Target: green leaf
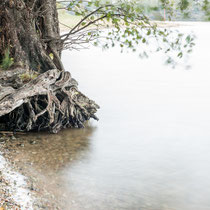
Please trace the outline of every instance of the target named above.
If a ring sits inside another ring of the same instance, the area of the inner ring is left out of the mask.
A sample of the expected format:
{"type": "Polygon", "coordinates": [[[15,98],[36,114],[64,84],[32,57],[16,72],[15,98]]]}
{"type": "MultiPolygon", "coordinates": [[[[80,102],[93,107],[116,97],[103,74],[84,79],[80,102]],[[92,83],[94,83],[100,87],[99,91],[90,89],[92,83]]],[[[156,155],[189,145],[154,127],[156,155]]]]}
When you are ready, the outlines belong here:
{"type": "Polygon", "coordinates": [[[177,57],[182,58],[183,56],[183,52],[179,52],[177,56],[177,57]]]}

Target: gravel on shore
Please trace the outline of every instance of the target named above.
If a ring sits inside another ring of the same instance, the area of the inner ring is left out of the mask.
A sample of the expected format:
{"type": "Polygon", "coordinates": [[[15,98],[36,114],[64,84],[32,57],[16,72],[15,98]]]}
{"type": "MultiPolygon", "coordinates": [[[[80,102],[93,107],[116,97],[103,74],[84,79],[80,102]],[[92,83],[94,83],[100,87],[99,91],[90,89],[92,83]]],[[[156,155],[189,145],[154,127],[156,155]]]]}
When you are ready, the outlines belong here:
{"type": "Polygon", "coordinates": [[[25,209],[29,210],[34,208],[32,207],[33,203],[33,199],[29,189],[28,188],[26,177],[25,177],[19,173],[14,170],[10,163],[9,164],[0,152],[0,210],[15,209],[19,209],[23,210],[25,209]]]}

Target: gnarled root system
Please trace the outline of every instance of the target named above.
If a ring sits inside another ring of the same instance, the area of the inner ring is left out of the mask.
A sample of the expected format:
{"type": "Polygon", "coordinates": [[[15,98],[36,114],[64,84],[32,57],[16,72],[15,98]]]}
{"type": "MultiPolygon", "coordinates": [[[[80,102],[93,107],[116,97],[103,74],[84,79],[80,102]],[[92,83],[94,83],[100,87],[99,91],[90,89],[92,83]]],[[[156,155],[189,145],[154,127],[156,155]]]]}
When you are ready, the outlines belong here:
{"type": "Polygon", "coordinates": [[[18,78],[18,74],[13,74],[9,71],[0,77],[1,86],[0,87],[0,119],[1,129],[16,131],[49,130],[54,133],[57,133],[61,128],[74,127],[79,128],[83,127],[85,122],[91,118],[98,119],[95,115],[96,112],[99,107],[95,102],[91,100],[79,91],[77,87],[78,85],[75,79],[72,78],[69,72],[61,71],[53,69],[42,74],[25,84],[22,84],[18,78]]]}

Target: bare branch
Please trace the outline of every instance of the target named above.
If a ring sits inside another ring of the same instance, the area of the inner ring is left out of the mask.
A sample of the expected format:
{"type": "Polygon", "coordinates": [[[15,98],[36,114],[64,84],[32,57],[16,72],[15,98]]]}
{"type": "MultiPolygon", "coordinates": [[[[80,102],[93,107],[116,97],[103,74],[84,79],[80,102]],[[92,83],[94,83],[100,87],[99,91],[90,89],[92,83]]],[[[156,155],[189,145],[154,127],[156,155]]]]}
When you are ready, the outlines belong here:
{"type": "MultiPolygon", "coordinates": [[[[71,29],[69,33],[62,35],[61,38],[65,37],[65,39],[63,41],[65,42],[69,37],[72,33],[76,33],[77,32],[81,30],[79,30],[75,32],[73,31],[80,26],[82,22],[83,22],[91,16],[97,13],[97,12],[105,7],[109,7],[114,5],[104,5],[106,6],[102,6],[98,8],[97,9],[90,13],[81,20],[71,29]]],[[[107,16],[105,16],[102,18],[97,19],[97,21],[93,21],[88,24],[88,26],[96,22],[101,19],[105,18],[107,16]]],[[[85,28],[87,27],[85,27],[84,26],[82,30],[85,28]]]]}

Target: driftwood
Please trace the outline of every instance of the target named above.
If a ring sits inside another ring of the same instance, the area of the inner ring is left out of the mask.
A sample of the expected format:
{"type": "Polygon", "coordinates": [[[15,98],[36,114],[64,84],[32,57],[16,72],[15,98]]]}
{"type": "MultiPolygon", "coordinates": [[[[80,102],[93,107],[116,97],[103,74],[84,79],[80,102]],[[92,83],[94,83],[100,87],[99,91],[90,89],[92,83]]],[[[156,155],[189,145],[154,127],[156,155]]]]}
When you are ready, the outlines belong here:
{"type": "Polygon", "coordinates": [[[25,84],[21,83],[18,75],[25,71],[20,69],[19,70],[4,72],[0,73],[0,119],[1,129],[16,131],[49,130],[54,133],[57,133],[60,129],[70,127],[82,128],[85,122],[91,118],[98,119],[95,115],[96,112],[99,107],[96,103],[88,98],[77,89],[78,84],[75,79],[72,78],[70,73],[68,72],[53,69],[41,74],[36,78],[25,84]]]}

